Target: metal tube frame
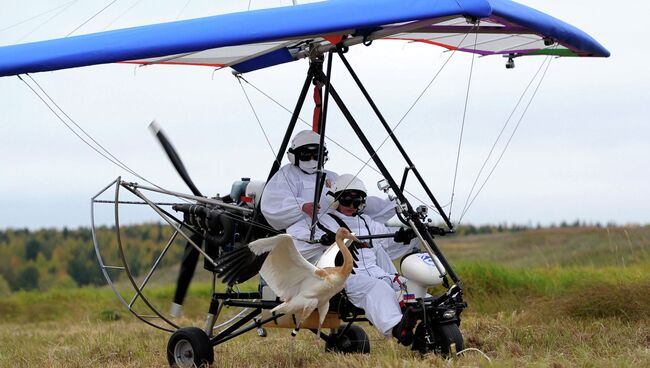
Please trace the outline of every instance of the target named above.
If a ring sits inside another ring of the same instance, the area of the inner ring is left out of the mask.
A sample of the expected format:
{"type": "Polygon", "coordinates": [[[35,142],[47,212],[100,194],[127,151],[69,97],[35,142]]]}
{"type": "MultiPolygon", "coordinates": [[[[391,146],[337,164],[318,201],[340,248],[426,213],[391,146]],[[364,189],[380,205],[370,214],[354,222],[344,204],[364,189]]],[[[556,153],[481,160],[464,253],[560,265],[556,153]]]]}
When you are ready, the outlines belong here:
{"type": "MultiPolygon", "coordinates": [[[[324,161],[324,144],[326,129],[327,114],[329,102],[330,88],[330,82],[332,70],[332,63],[333,51],[328,51],[327,70],[324,81],[318,80],[317,83],[320,82],[324,83],[325,89],[324,97],[322,103],[320,119],[318,128],[319,130],[319,149],[316,180],[314,194],[310,232],[310,241],[313,241],[316,228],[317,216],[319,208],[320,198],[325,179],[325,175],[323,171],[324,161]]],[[[317,72],[322,74],[322,70],[316,70],[317,72]]],[[[316,65],[320,65],[322,69],[322,62],[316,65]]]]}
{"type": "MultiPolygon", "coordinates": [[[[119,189],[122,177],[118,177],[99,192],[91,198],[91,230],[94,249],[102,272],[107,282],[118,299],[130,313],[145,323],[153,327],[170,333],[179,327],[161,315],[151,304],[142,293],[142,289],[146,286],[146,279],[141,289],[137,286],[128,266],[124,252],[119,231],[119,189]],[[111,186],[115,186],[115,199],[114,201],[115,207],[116,233],[118,237],[118,249],[122,266],[109,266],[105,265],[97,238],[95,222],[95,205],[97,197],[105,193],[111,186]],[[107,269],[113,269],[125,271],[136,293],[129,304],[117,290],[115,284],[108,273],[107,269]],[[132,308],[134,301],[138,298],[142,299],[149,309],[153,311],[155,315],[150,316],[146,316],[139,313],[132,308]],[[151,322],[148,318],[160,318],[172,327],[171,328],[151,322]]],[[[158,260],[151,269],[150,274],[158,267],[158,260]]]]}
{"type": "MultiPolygon", "coordinates": [[[[375,103],[346,58],[340,48],[336,50],[346,68],[356,83],[358,87],[375,113],[377,117],[408,165],[408,169],[411,169],[438,211],[440,215],[450,230],[453,230],[454,227],[450,220],[433,194],[424,180],[419,171],[408,155],[383,116],[375,103]]],[[[406,178],[406,173],[405,171],[403,183],[406,178]]]]}
{"type": "Polygon", "coordinates": [[[433,258],[434,254],[439,260],[453,281],[462,288],[462,284],[460,280],[449,263],[444,256],[422,222],[418,216],[393,177],[387,169],[356,121],[334,87],[330,84],[329,92],[337,105],[372,159],[396,195],[400,205],[405,206],[406,216],[416,225],[414,229],[420,232],[426,243],[425,249],[433,258]]]}
{"type": "MultiPolygon", "coordinates": [[[[174,331],[153,323],[132,309],[133,302],[139,298],[160,318],[174,328],[178,329],[177,325],[163,316],[146,298],[141,292],[178,233],[188,240],[209,261],[214,262],[202,249],[192,242],[182,230],[168,218],[168,214],[138,191],[138,188],[198,201],[202,203],[211,204],[253,215],[254,220],[258,212],[249,209],[227,204],[221,201],[143,186],[133,183],[124,183],[119,177],[91,199],[92,233],[96,253],[103,273],[118,299],[139,319],[152,326],[170,332],[174,331]],[[176,230],[140,287],[136,283],[127,263],[119,230],[119,186],[124,187],[149,205],[167,222],[176,230]],[[115,192],[115,220],[118,246],[123,267],[105,266],[99,250],[95,232],[94,217],[94,207],[95,199],[113,185],[117,186],[115,192]],[[106,270],[111,268],[124,269],[137,294],[130,303],[126,302],[117,291],[106,270]]],[[[328,97],[332,97],[368,153],[396,195],[400,205],[398,210],[404,214],[428,253],[437,257],[455,284],[449,288],[448,293],[462,293],[462,283],[436,244],[426,225],[422,222],[405,196],[402,189],[389,172],[331,83],[330,79],[333,51],[329,50],[327,74],[322,73],[322,62],[319,68],[316,62],[311,64],[279,151],[269,173],[269,179],[279,170],[282,157],[287,147],[306,97],[307,91],[312,79],[323,82],[326,89],[319,128],[320,138],[320,153],[318,162],[317,185],[322,175],[325,128],[328,103],[328,97]]],[[[259,293],[245,293],[237,297],[238,293],[213,293],[216,298],[223,300],[222,305],[256,308],[209,340],[215,346],[251,330],[262,326],[266,323],[280,318],[282,314],[275,315],[261,321],[255,320],[263,309],[271,309],[277,304],[252,301],[236,301],[236,299],[245,299],[259,293]],[[251,320],[255,321],[250,326],[242,327],[251,320]]],[[[339,46],[337,52],[359,88],[398,149],[438,210],[449,229],[453,231],[453,225],[433,195],[415,166],[345,57],[339,46]]],[[[314,204],[319,198],[318,184],[314,196],[314,204]]],[[[382,234],[371,237],[384,237],[390,234],[382,234]]]]}
{"type": "Polygon", "coordinates": [[[95,222],[95,199],[106,192],[111,186],[115,185],[122,179],[119,177],[105,187],[93,197],[91,199],[91,229],[93,244],[98,262],[101,270],[108,284],[118,299],[124,306],[128,310],[137,318],[149,325],[156,328],[171,332],[172,331],[161,326],[159,326],[145,319],[131,309],[126,301],[117,290],[110,276],[107,271],[109,269],[124,270],[124,266],[109,266],[105,265],[104,261],[99,248],[100,248],[99,244],[97,240],[95,222]]]}
{"type": "MultiPolygon", "coordinates": [[[[307,95],[308,90],[314,75],[313,67],[310,65],[306,78],[300,93],[284,136],[279,149],[277,152],[275,161],[273,163],[268,175],[266,182],[270,180],[280,168],[281,166],[282,159],[289,144],[291,136],[294,130],[307,95]]],[[[261,210],[259,206],[254,209],[251,221],[251,224],[256,223],[261,210]]],[[[253,225],[248,230],[245,237],[245,243],[249,242],[251,238],[253,230],[253,225]]]]}

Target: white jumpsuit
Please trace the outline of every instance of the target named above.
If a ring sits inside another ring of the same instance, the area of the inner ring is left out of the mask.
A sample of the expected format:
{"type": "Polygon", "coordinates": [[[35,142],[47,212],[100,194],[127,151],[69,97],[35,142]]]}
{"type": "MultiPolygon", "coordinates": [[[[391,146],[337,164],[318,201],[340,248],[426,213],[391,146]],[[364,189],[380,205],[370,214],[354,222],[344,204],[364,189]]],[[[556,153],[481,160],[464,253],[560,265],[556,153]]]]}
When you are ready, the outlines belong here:
{"type": "MultiPolygon", "coordinates": [[[[306,203],[313,202],[317,174],[307,174],[296,166],[292,164],[285,164],[267,183],[262,194],[261,205],[261,210],[268,223],[277,230],[283,230],[294,224],[299,222],[307,226],[307,230],[311,225],[311,219],[307,214],[302,211],[302,206],[306,203]]],[[[327,183],[332,182],[339,176],[329,170],[324,170],[326,177],[326,183],[323,187],[320,199],[321,212],[326,211],[329,203],[326,198],[326,194],[329,190],[327,183]]]]}
{"type": "MultiPolygon", "coordinates": [[[[293,164],[286,164],[269,180],[264,189],[261,201],[261,210],[268,223],[277,230],[284,230],[297,223],[307,224],[311,225],[311,218],[301,210],[305,203],[313,202],[315,185],[317,175],[306,173],[293,164]]],[[[365,213],[377,221],[383,223],[394,215],[395,204],[391,201],[377,197],[368,196],[365,213]]],[[[320,197],[320,214],[327,212],[332,199],[326,195],[331,190],[329,184],[335,182],[338,175],[332,171],[324,170],[327,178],[320,197]]],[[[306,236],[309,238],[309,231],[306,236]]]]}
{"type": "MultiPolygon", "coordinates": [[[[392,328],[400,322],[402,315],[396,293],[399,289],[398,282],[393,282],[397,271],[387,251],[390,250],[393,258],[397,258],[412,250],[413,246],[395,242],[390,238],[373,240],[373,248],[359,249],[358,259],[355,274],[351,274],[345,285],[345,290],[352,304],[365,310],[366,317],[384,336],[391,336],[392,328]]],[[[386,234],[396,232],[397,228],[389,228],[365,215],[357,216],[347,216],[337,211],[330,211],[344,222],[351,231],[360,236],[372,234],[386,234]],[[367,229],[363,220],[367,221],[367,229]]],[[[297,248],[305,258],[315,264],[327,247],[320,244],[311,244],[294,240],[297,248]]],[[[309,236],[309,229],[298,223],[289,228],[286,232],[301,240],[309,236]]],[[[321,216],[319,222],[326,228],[334,232],[341,226],[330,216],[326,214],[321,216]]],[[[321,229],[317,229],[317,239],[324,233],[321,229]]]]}

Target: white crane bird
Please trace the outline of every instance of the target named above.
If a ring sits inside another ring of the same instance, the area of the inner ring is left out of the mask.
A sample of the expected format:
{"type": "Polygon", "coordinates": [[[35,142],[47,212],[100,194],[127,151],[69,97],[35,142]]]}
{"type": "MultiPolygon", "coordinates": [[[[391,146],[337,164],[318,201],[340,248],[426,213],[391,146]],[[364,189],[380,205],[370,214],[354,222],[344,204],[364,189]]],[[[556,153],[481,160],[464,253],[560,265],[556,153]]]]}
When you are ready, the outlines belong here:
{"type": "Polygon", "coordinates": [[[352,241],[357,240],[347,229],[341,228],[336,233],[336,242],[343,256],[343,265],[336,267],[319,268],[308,262],[296,249],[290,235],[283,234],[268,238],[256,240],[248,245],[249,249],[257,256],[268,253],[259,273],[283,303],[273,308],[272,312],[296,315],[297,328],[291,335],[295,334],[304,320],[317,308],[319,316],[319,332],[329,308],[329,300],[344,288],[345,283],[353,268],[353,257],[344,243],[345,238],[352,241]]]}

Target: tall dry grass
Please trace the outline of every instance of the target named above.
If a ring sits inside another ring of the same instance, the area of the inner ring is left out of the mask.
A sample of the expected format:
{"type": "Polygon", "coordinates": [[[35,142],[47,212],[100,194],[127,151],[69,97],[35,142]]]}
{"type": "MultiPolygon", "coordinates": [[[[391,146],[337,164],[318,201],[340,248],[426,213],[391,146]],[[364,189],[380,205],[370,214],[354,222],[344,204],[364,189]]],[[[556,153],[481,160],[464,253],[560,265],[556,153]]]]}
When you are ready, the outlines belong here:
{"type": "MultiPolygon", "coordinates": [[[[436,356],[420,356],[390,340],[384,340],[370,325],[363,326],[371,338],[371,354],[362,356],[325,353],[323,343],[316,344],[311,333],[303,330],[294,341],[287,330],[269,329],[267,338],[260,338],[253,331],[215,347],[215,366],[232,367],[469,367],[650,367],[650,231],[648,227],[634,229],[613,229],[607,236],[606,229],[554,229],[549,231],[456,238],[442,243],[446,253],[466,285],[466,298],[470,306],[463,315],[462,330],[468,348],[480,349],[491,359],[492,365],[477,351],[469,351],[449,361],[436,356]]],[[[127,313],[108,288],[83,288],[79,289],[16,293],[0,298],[0,367],[163,367],[167,365],[165,351],[168,334],[148,327],[127,313]]],[[[199,281],[192,286],[186,306],[187,317],[177,321],[182,325],[201,325],[209,301],[210,283],[199,281]]],[[[173,294],[173,286],[164,280],[152,283],[147,290],[148,297],[165,312],[173,294]]],[[[255,281],[242,285],[242,290],[255,290],[255,281]]],[[[223,316],[231,316],[239,310],[225,308],[223,316]]],[[[118,289],[130,289],[128,284],[119,284],[118,289]]]]}

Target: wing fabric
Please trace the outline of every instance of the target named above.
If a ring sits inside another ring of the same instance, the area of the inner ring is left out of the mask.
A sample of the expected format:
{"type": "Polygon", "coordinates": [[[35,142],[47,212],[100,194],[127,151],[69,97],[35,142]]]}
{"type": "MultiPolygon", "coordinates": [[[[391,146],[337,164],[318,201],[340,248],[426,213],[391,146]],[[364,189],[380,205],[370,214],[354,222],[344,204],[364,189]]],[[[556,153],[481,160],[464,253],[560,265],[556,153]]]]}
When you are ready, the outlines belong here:
{"type": "Polygon", "coordinates": [[[548,54],[563,56],[609,56],[609,52],[595,40],[579,29],[541,12],[508,0],[331,0],[315,3],[206,17],[24,44],[0,47],[0,76],[48,71],[107,63],[122,62],[145,64],[178,64],[220,67],[230,66],[242,73],[307,57],[310,52],[306,45],[316,46],[321,53],[344,36],[343,44],[350,46],[369,40],[386,38],[421,42],[486,55],[513,54],[518,56],[548,54]],[[473,36],[458,46],[463,37],[471,30],[480,36],[474,51],[473,36]],[[467,19],[480,20],[478,28],[468,23],[467,19]]]}
{"type": "MultiPolygon", "coordinates": [[[[287,301],[300,292],[301,286],[305,283],[321,281],[319,277],[315,276],[315,272],[317,268],[302,257],[295,247],[292,238],[285,234],[273,237],[256,241],[268,241],[272,240],[275,243],[260,271],[260,274],[270,287],[282,300],[287,301]]],[[[251,248],[256,247],[252,242],[251,248]]]]}
{"type": "Polygon", "coordinates": [[[351,32],[368,33],[386,25],[460,14],[469,14],[480,17],[489,15],[490,9],[486,0],[331,0],[320,2],[207,17],[145,26],[11,46],[0,48],[0,76],[47,71],[98,64],[158,58],[174,55],[188,54],[211,49],[289,40],[309,40],[315,37],[351,32]]]}

